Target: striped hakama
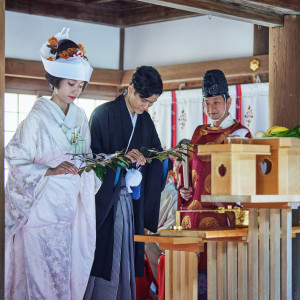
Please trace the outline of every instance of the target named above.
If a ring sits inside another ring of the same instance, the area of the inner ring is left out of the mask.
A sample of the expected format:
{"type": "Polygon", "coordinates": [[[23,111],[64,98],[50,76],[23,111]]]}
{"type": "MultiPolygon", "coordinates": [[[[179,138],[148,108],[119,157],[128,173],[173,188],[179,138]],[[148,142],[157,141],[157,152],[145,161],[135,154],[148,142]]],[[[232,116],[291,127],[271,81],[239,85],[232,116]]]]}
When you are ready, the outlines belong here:
{"type": "MultiPolygon", "coordinates": [[[[129,194],[125,186],[121,188],[116,213],[114,227],[114,237],[113,260],[112,266],[111,281],[108,281],[102,278],[91,276],[90,277],[84,299],[87,300],[94,300],[98,299],[105,300],[136,300],[136,294],[135,275],[134,266],[134,243],[133,239],[134,235],[134,219],[133,212],[132,197],[130,193],[129,194]]],[[[124,181],[124,177],[120,179],[124,181]]]]}

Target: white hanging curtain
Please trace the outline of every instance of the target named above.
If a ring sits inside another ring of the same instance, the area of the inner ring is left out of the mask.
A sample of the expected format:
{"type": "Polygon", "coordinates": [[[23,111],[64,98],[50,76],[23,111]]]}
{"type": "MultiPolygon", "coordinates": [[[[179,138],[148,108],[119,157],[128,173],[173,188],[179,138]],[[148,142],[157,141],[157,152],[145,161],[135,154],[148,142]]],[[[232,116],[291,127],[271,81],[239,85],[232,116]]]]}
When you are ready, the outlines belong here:
{"type": "Polygon", "coordinates": [[[236,85],[230,85],[229,87],[228,85],[229,93],[229,94],[232,100],[231,101],[231,105],[229,111],[233,118],[236,119],[236,98],[237,96],[236,85]]]}
{"type": "Polygon", "coordinates": [[[269,108],[268,104],[269,94],[269,83],[256,83],[254,84],[245,84],[241,85],[242,102],[242,109],[241,113],[242,119],[242,124],[249,128],[253,136],[257,131],[262,131],[266,132],[269,127],[269,108]]]}
{"type": "MultiPolygon", "coordinates": [[[[204,123],[202,99],[202,89],[186,90],[176,91],[176,97],[172,100],[172,92],[165,92],[161,95],[156,103],[148,110],[154,123],[162,144],[163,148],[167,149],[171,147],[172,125],[172,101],[176,104],[176,143],[185,138],[190,140],[197,126],[204,123]]],[[[253,84],[244,84],[239,86],[233,85],[229,86],[229,94],[232,99],[230,110],[229,110],[234,119],[241,117],[241,123],[247,127],[253,135],[258,131],[266,131],[269,127],[269,109],[268,105],[269,87],[269,83],[257,83],[253,84]]],[[[210,124],[210,118],[206,121],[210,124]]]]}
{"type": "Polygon", "coordinates": [[[153,121],[155,126],[163,148],[168,150],[171,146],[171,116],[172,96],[171,92],[167,91],[168,92],[163,92],[161,96],[158,99],[153,105],[153,106],[148,109],[148,111],[153,121]]]}
{"type": "Polygon", "coordinates": [[[186,90],[176,91],[177,107],[176,130],[177,132],[176,137],[178,142],[183,139],[191,139],[195,129],[199,125],[203,124],[203,116],[202,93],[202,89],[193,89],[191,90],[186,90]]]}

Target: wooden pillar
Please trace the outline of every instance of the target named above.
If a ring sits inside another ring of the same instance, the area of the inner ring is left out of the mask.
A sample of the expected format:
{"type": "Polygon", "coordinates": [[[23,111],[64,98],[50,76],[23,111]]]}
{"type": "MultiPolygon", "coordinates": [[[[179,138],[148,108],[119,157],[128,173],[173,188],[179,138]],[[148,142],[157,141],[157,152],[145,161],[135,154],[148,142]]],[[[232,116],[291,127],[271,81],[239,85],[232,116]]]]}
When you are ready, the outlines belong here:
{"type": "Polygon", "coordinates": [[[227,299],[227,276],[226,272],[227,270],[227,265],[226,261],[227,259],[226,252],[227,254],[226,247],[226,242],[223,242],[219,241],[221,242],[217,242],[217,294],[218,300],[223,300],[227,299]]]}
{"type": "Polygon", "coordinates": [[[238,285],[237,280],[238,276],[237,269],[237,254],[238,244],[235,242],[227,242],[227,272],[228,292],[228,299],[235,300],[237,300],[238,293],[237,292],[238,288],[237,287],[238,285]]]}
{"type": "Polygon", "coordinates": [[[269,299],[269,247],[270,213],[270,209],[266,209],[260,208],[259,211],[259,268],[259,299],[269,299]]]}
{"type": "Polygon", "coordinates": [[[123,71],[124,67],[124,51],[125,47],[124,49],[125,37],[125,30],[122,26],[120,29],[120,39],[119,56],[119,70],[122,71],[123,71]]]}
{"type": "Polygon", "coordinates": [[[278,125],[292,128],[299,124],[300,98],[299,70],[300,64],[300,15],[286,15],[284,18],[284,26],[280,27],[270,28],[269,43],[269,100],[270,126],[278,125]]]}
{"type": "MultiPolygon", "coordinates": [[[[299,286],[300,278],[300,256],[295,253],[300,253],[300,233],[298,233],[295,238],[292,239],[292,253],[295,255],[292,255],[292,299],[300,299],[300,284],[299,286]]],[[[300,222],[300,208],[296,209],[298,210],[292,210],[292,226],[299,226],[300,222]]]]}
{"type": "Polygon", "coordinates": [[[293,254],[295,255],[292,251],[292,213],[290,209],[281,209],[281,224],[282,228],[281,249],[281,300],[285,300],[292,299],[292,258],[293,254]]]}
{"type": "Polygon", "coordinates": [[[248,300],[258,300],[258,208],[250,208],[249,211],[249,216],[248,239],[248,300]]]}
{"type": "Polygon", "coordinates": [[[209,266],[207,270],[207,299],[210,300],[216,300],[218,299],[217,290],[217,242],[208,242],[207,245],[207,266],[209,266]]]}
{"type": "Polygon", "coordinates": [[[270,299],[275,300],[280,300],[280,243],[280,209],[271,209],[270,212],[270,279],[269,277],[270,283],[270,299]]]}
{"type": "Polygon", "coordinates": [[[0,0],[0,299],[4,299],[4,238],[4,98],[5,76],[5,0],[0,0]]]}
{"type": "Polygon", "coordinates": [[[247,290],[248,292],[248,285],[247,264],[247,260],[248,262],[247,253],[247,243],[240,243],[242,242],[238,243],[238,300],[247,300],[248,295],[247,290]]]}

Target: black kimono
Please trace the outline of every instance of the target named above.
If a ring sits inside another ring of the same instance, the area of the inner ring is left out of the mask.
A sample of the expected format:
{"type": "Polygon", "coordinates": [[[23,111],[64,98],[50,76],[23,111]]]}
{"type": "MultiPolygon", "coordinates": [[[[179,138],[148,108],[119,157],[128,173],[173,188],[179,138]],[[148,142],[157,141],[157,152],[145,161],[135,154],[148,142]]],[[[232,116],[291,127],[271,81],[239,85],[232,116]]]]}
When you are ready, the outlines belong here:
{"type": "MultiPolygon", "coordinates": [[[[95,257],[91,273],[91,276],[100,277],[106,280],[110,280],[111,276],[114,239],[114,220],[118,198],[120,190],[120,180],[114,188],[114,182],[117,174],[111,169],[107,168],[103,183],[99,191],[96,195],[96,220],[97,232],[95,257]]],[[[104,153],[111,154],[127,148],[131,133],[133,128],[131,118],[123,95],[121,95],[113,101],[106,103],[96,108],[92,115],[90,120],[91,138],[91,147],[94,154],[104,153]]],[[[144,234],[144,227],[153,232],[157,231],[161,192],[163,188],[163,168],[162,163],[158,160],[153,160],[151,164],[146,164],[141,170],[143,177],[141,184],[141,188],[140,199],[133,201],[135,234],[144,234]]],[[[128,150],[135,149],[140,150],[142,146],[162,150],[161,144],[152,120],[147,112],[142,113],[144,114],[138,115],[134,132],[128,150]]],[[[135,243],[135,268],[136,276],[143,276],[144,266],[144,243],[135,243]]]]}

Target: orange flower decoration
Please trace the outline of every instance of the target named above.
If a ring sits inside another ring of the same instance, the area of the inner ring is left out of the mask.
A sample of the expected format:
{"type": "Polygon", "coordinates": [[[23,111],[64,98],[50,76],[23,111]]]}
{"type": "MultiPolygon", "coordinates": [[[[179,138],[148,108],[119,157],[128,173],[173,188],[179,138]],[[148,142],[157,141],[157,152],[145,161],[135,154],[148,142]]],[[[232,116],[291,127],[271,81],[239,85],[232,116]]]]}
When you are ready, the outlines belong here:
{"type": "Polygon", "coordinates": [[[71,57],[79,50],[76,48],[69,48],[66,50],[69,56],[70,57],[71,57]]]}
{"type": "Polygon", "coordinates": [[[53,57],[50,57],[46,60],[53,61],[53,57]]]}
{"type": "Polygon", "coordinates": [[[84,46],[80,43],[78,45],[79,49],[83,52],[84,55],[86,53],[85,48],[86,47],[82,47],[84,46]]]}
{"type": "Polygon", "coordinates": [[[63,51],[59,54],[60,58],[67,59],[70,57],[67,51],[65,50],[63,51]]]}
{"type": "Polygon", "coordinates": [[[57,39],[53,36],[52,37],[48,39],[48,43],[52,46],[56,47],[57,48],[58,43],[57,39]]]}

